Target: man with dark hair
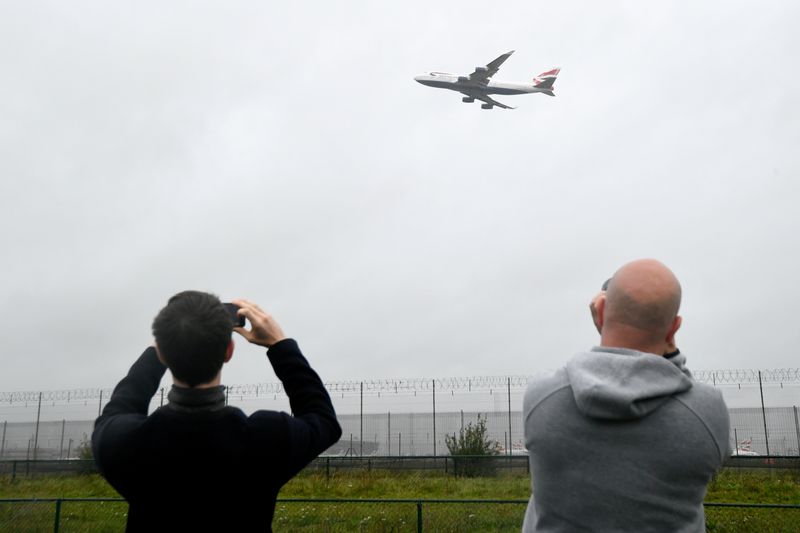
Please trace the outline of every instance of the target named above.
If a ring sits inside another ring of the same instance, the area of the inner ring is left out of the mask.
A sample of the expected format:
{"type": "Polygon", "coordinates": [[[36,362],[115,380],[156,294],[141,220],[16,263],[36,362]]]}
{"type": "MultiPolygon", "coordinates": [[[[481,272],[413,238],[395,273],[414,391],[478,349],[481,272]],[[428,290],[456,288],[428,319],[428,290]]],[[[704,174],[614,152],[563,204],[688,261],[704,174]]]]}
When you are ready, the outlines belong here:
{"type": "Polygon", "coordinates": [[[217,297],[203,292],[187,291],[173,296],[152,323],[155,345],[146,349],[115,389],[97,422],[91,440],[97,467],[113,487],[129,502],[127,531],[270,531],[277,495],[282,486],[313,459],[339,439],[341,431],[329,396],[317,374],[311,369],[294,340],[287,338],[275,320],[252,302],[234,299],[239,315],[249,320],[251,328],[235,327],[233,317],[217,297]],[[257,411],[248,417],[241,410],[226,405],[224,388],[221,384],[221,367],[233,356],[233,330],[251,343],[267,347],[268,357],[289,398],[293,415],[271,411],[257,411]],[[174,383],[166,404],[147,416],[148,406],[167,367],[171,371],[174,383]]]}
{"type": "Polygon", "coordinates": [[[600,346],[576,355],[555,375],[533,381],[526,391],[523,408],[526,446],[529,452],[533,491],[522,528],[525,532],[598,531],[705,531],[703,502],[708,482],[731,453],[728,412],[719,390],[693,381],[682,354],[676,350],[674,336],[683,321],[678,314],[682,288],[673,273],[658,261],[648,259],[631,262],[620,268],[590,305],[593,319],[601,335],[600,346]]]}
{"type": "Polygon", "coordinates": [[[168,366],[174,378],[179,380],[189,387],[194,387],[212,380],[232,354],[233,346],[231,336],[233,329],[231,317],[217,298],[210,294],[194,291],[185,291],[172,297],[155,318],[152,327],[158,354],[162,362],[168,366]]]}

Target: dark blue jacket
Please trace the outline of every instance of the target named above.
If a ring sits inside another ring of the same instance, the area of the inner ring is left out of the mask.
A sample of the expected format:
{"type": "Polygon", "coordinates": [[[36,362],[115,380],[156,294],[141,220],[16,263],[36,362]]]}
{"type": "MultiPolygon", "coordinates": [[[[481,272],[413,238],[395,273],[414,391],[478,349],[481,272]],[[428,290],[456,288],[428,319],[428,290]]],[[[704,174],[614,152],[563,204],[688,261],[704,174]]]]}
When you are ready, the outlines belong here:
{"type": "Polygon", "coordinates": [[[224,387],[197,390],[172,386],[168,403],[147,416],[148,406],[167,367],[159,362],[154,348],[148,348],[134,364],[127,375],[116,387],[109,402],[96,422],[92,438],[92,447],[98,468],[108,481],[129,502],[128,531],[270,531],[278,492],[283,485],[311,461],[339,439],[341,432],[330,398],[318,376],[303,356],[294,340],[286,339],[270,347],[267,355],[289,398],[293,415],[280,412],[260,410],[247,417],[239,408],[225,406],[224,387]]]}

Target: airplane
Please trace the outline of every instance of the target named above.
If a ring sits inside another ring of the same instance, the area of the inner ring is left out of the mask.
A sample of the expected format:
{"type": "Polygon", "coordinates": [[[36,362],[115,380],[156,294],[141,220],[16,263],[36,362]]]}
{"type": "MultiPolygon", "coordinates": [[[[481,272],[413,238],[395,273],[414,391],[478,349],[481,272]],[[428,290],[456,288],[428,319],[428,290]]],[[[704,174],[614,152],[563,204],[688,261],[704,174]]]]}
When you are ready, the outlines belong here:
{"type": "Polygon", "coordinates": [[[481,104],[481,109],[491,109],[496,106],[505,109],[515,109],[509,106],[492,99],[489,95],[494,94],[514,95],[532,93],[542,93],[554,97],[553,85],[561,68],[556,68],[543,72],[533,79],[532,83],[515,83],[496,81],[492,81],[491,78],[514,51],[513,50],[500,56],[483,67],[477,67],[469,76],[465,76],[442,72],[431,72],[415,77],[414,80],[426,86],[449,89],[464,94],[461,102],[472,103],[477,99],[485,103],[481,104]]]}

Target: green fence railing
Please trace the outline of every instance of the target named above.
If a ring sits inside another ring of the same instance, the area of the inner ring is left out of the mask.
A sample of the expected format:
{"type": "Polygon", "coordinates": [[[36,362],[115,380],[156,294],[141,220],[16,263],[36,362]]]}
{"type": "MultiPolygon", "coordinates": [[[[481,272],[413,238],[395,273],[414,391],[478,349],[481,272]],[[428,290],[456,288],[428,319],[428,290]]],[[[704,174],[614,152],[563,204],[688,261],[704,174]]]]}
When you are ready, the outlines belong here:
{"type": "MultiPolygon", "coordinates": [[[[400,472],[407,471],[450,474],[451,475],[491,475],[497,473],[520,474],[529,475],[529,461],[527,455],[499,456],[366,456],[362,457],[320,456],[305,467],[304,472],[331,475],[340,472],[367,471],[385,471],[400,472]]],[[[13,481],[20,477],[84,474],[97,472],[97,468],[93,460],[0,460],[0,476],[10,476],[13,481]]],[[[725,468],[737,468],[773,470],[800,470],[800,456],[734,456],[725,461],[725,468]]]]}
{"type": "MultiPolygon", "coordinates": [[[[337,532],[364,531],[423,532],[432,531],[519,532],[528,500],[363,499],[316,499],[288,498],[278,500],[273,525],[274,531],[326,531],[337,532]]],[[[0,499],[0,530],[24,533],[45,532],[68,533],[74,531],[123,531],[127,518],[127,502],[118,498],[59,498],[55,499],[0,499]]],[[[705,506],[708,531],[795,531],[800,521],[800,505],[708,502],[705,506]]]]}

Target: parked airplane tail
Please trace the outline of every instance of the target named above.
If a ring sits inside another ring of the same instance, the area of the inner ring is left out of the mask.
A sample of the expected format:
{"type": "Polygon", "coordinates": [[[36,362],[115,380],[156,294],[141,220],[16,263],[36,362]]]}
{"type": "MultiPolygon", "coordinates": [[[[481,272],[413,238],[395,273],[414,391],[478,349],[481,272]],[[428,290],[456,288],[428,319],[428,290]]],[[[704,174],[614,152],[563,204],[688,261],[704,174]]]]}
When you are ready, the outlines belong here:
{"type": "MultiPolygon", "coordinates": [[[[554,69],[544,72],[540,74],[534,78],[534,84],[537,88],[544,89],[552,89],[554,83],[560,71],[560,68],[554,68],[554,69]]],[[[551,96],[555,96],[551,91],[541,91],[551,96]]]]}

